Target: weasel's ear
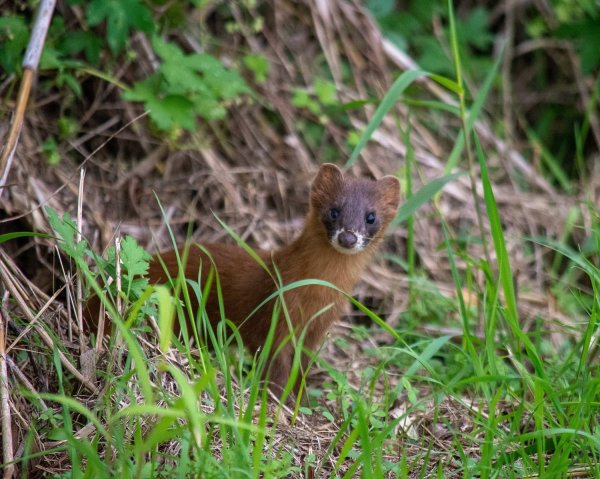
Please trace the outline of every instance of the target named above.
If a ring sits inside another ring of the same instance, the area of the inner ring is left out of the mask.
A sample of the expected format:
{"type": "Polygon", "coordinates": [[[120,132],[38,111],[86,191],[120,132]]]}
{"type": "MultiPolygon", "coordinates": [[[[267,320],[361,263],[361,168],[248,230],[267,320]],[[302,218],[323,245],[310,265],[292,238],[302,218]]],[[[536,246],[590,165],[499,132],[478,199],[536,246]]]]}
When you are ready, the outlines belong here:
{"type": "Polygon", "coordinates": [[[396,176],[387,175],[378,180],[377,183],[378,191],[383,202],[383,203],[393,216],[394,216],[399,206],[400,200],[400,181],[396,176]]]}
{"type": "Polygon", "coordinates": [[[343,182],[343,173],[341,169],[336,165],[332,163],[324,163],[320,168],[318,173],[313,182],[313,186],[323,182],[327,183],[336,182],[343,182]]]}
{"type": "Polygon", "coordinates": [[[334,164],[330,163],[325,163],[320,168],[312,184],[310,198],[312,206],[316,208],[321,208],[333,197],[338,195],[343,186],[343,174],[340,168],[334,164]]]}

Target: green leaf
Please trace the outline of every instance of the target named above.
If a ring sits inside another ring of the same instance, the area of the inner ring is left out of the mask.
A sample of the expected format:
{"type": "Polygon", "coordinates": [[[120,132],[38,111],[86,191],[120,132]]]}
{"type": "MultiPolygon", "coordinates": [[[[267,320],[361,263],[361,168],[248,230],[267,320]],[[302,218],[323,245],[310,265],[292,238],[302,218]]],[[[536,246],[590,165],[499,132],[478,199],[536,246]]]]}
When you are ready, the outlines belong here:
{"type": "Polygon", "coordinates": [[[159,314],[159,329],[160,335],[159,342],[161,351],[165,354],[168,352],[172,335],[175,307],[174,299],[167,287],[160,285],[156,287],[156,292],[159,314]]]}
{"type": "MultiPolygon", "coordinates": [[[[471,131],[484,105],[493,83],[497,76],[499,68],[504,55],[499,54],[494,64],[487,74],[481,87],[478,92],[472,105],[467,120],[467,130],[471,131]]],[[[449,172],[453,170],[459,162],[464,147],[465,139],[464,132],[462,129],[458,135],[447,161],[444,171],[449,172]]]]}
{"type": "Polygon", "coordinates": [[[226,109],[222,106],[219,103],[216,99],[210,97],[196,96],[194,99],[194,110],[202,117],[207,120],[219,120],[225,118],[226,114],[226,109]]]}
{"type": "Polygon", "coordinates": [[[460,173],[449,174],[435,179],[425,185],[417,192],[410,197],[400,208],[396,217],[392,222],[393,225],[397,225],[403,222],[411,216],[417,210],[437,194],[446,184],[467,173],[463,172],[458,172],[460,173]]]}
{"type": "Polygon", "coordinates": [[[311,100],[310,96],[307,90],[300,88],[295,88],[292,93],[292,97],[291,101],[292,105],[301,108],[303,108],[307,106],[311,100]]]}
{"type": "Polygon", "coordinates": [[[414,38],[413,42],[418,52],[421,52],[417,59],[419,65],[424,69],[441,75],[452,76],[455,74],[454,67],[446,52],[435,37],[428,35],[421,35],[414,38]]]}
{"type": "Polygon", "coordinates": [[[52,136],[42,143],[41,147],[42,151],[46,157],[46,160],[49,165],[54,166],[58,165],[60,162],[60,155],[58,150],[58,146],[56,141],[52,136]]]}
{"type": "Polygon", "coordinates": [[[181,95],[169,95],[162,100],[154,99],[147,102],[146,105],[156,123],[159,128],[168,129],[176,126],[180,126],[188,130],[194,130],[196,127],[196,117],[193,106],[194,104],[187,98],[181,95]]]}
{"type": "Polygon", "coordinates": [[[163,62],[157,73],[147,79],[137,83],[123,95],[127,100],[143,101],[151,118],[159,129],[166,130],[181,128],[193,131],[196,127],[196,117],[200,116],[207,120],[217,120],[225,117],[226,110],[223,104],[226,100],[231,100],[251,91],[237,71],[225,68],[217,58],[207,54],[196,54],[186,55],[177,45],[164,41],[156,35],[152,41],[155,50],[163,62]]]}
{"type": "Polygon", "coordinates": [[[102,44],[102,40],[97,35],[90,31],[76,31],[70,33],[61,40],[60,45],[60,50],[64,53],[70,55],[76,54],[83,51],[88,61],[94,65],[98,65],[102,44]]]}
{"type": "Polygon", "coordinates": [[[530,241],[535,242],[543,246],[554,250],[569,259],[590,277],[590,279],[600,285],[600,269],[594,266],[594,264],[579,253],[567,245],[553,239],[549,238],[535,237],[537,238],[525,238],[530,241]]]}
{"type": "Polygon", "coordinates": [[[266,57],[260,54],[248,54],[243,57],[243,62],[246,68],[248,68],[254,74],[254,78],[257,83],[261,84],[266,82],[270,69],[270,65],[266,57]]]}
{"type": "Polygon", "coordinates": [[[82,259],[86,248],[86,241],[83,240],[76,244],[76,239],[77,227],[74,221],[68,213],[64,213],[62,218],[59,218],[57,214],[52,208],[46,207],[46,211],[48,218],[49,224],[60,239],[59,245],[64,252],[75,259],[82,259]]]}
{"type": "Polygon", "coordinates": [[[160,77],[157,74],[143,81],[136,83],[133,88],[123,93],[125,99],[144,102],[145,109],[149,111],[149,115],[159,129],[166,130],[180,126],[189,130],[194,130],[196,126],[196,114],[194,104],[191,100],[182,95],[168,95],[161,98],[159,89],[160,81],[160,77]]]}
{"type": "Polygon", "coordinates": [[[17,238],[28,237],[51,238],[51,236],[44,233],[26,232],[14,232],[10,233],[7,233],[0,235],[0,244],[17,238]]]}
{"type": "Polygon", "coordinates": [[[132,276],[135,275],[144,275],[148,272],[149,262],[152,258],[152,256],[140,246],[139,246],[134,238],[130,236],[126,236],[121,243],[121,260],[128,274],[132,276]]]}
{"type": "Polygon", "coordinates": [[[154,25],[150,12],[145,5],[138,0],[92,0],[86,10],[86,17],[90,26],[95,26],[106,20],[107,28],[107,41],[113,53],[117,53],[121,51],[125,45],[131,28],[150,33],[153,29],[154,25]]]}
{"type": "Polygon", "coordinates": [[[464,91],[462,87],[454,81],[447,78],[443,76],[435,74],[433,74],[429,77],[435,81],[449,90],[459,95],[463,95],[464,91]]]}
{"type": "Polygon", "coordinates": [[[577,23],[565,25],[559,28],[557,32],[559,37],[573,39],[577,50],[581,58],[581,69],[584,74],[591,74],[600,64],[600,48],[597,47],[600,43],[600,19],[596,18],[589,18],[585,20],[577,23]]]}
{"type": "Polygon", "coordinates": [[[162,40],[162,38],[158,36],[154,36],[152,39],[152,44],[153,48],[156,53],[163,61],[167,61],[171,60],[177,63],[183,56],[183,52],[175,44],[162,40]]]}
{"type": "Polygon", "coordinates": [[[238,97],[242,94],[247,93],[251,91],[239,73],[233,70],[225,69],[221,64],[221,68],[216,68],[204,74],[204,80],[207,86],[209,86],[217,98],[225,100],[230,100],[238,97]]]}
{"type": "Polygon", "coordinates": [[[134,83],[133,87],[123,93],[124,99],[134,101],[142,101],[144,102],[150,99],[156,98],[159,94],[160,90],[160,84],[161,80],[160,75],[154,74],[142,81],[134,83]]]}
{"type": "Polygon", "coordinates": [[[0,69],[7,73],[14,73],[19,71],[21,60],[27,44],[29,35],[27,26],[22,16],[4,16],[0,18],[0,44],[3,48],[0,48],[0,69]]]}
{"type": "Polygon", "coordinates": [[[468,17],[464,20],[457,20],[458,27],[457,31],[459,38],[463,44],[468,44],[482,50],[487,48],[494,41],[494,36],[490,31],[488,26],[489,22],[489,16],[487,11],[483,6],[478,6],[472,9],[468,17]]]}
{"type": "Polygon", "coordinates": [[[505,307],[505,318],[514,336],[522,342],[529,358],[537,374],[543,379],[548,379],[544,370],[544,364],[537,349],[520,325],[516,293],[510,261],[506,246],[502,224],[490,180],[484,154],[477,135],[474,135],[477,156],[479,163],[485,203],[498,264],[499,278],[504,295],[505,307]]]}
{"type": "Polygon", "coordinates": [[[366,4],[368,9],[370,10],[372,14],[375,18],[382,17],[389,15],[394,12],[395,8],[395,0],[367,0],[366,4]]]}
{"type": "Polygon", "coordinates": [[[336,87],[334,83],[324,80],[318,77],[314,85],[315,94],[321,103],[326,106],[336,105],[338,103],[336,87]]]}
{"type": "Polygon", "coordinates": [[[139,298],[148,286],[149,282],[147,278],[135,278],[135,276],[140,276],[148,274],[149,262],[153,257],[141,247],[137,243],[134,238],[127,236],[122,239],[120,258],[124,274],[125,283],[123,286],[128,299],[135,300],[139,298]]]}
{"type": "Polygon", "coordinates": [[[165,42],[159,37],[153,37],[153,45],[159,56],[164,60],[160,68],[160,72],[168,83],[170,93],[182,94],[186,92],[195,92],[213,96],[218,99],[231,99],[250,91],[243,79],[236,71],[227,69],[223,65],[217,58],[207,54],[196,54],[186,55],[174,44],[165,42]]]}

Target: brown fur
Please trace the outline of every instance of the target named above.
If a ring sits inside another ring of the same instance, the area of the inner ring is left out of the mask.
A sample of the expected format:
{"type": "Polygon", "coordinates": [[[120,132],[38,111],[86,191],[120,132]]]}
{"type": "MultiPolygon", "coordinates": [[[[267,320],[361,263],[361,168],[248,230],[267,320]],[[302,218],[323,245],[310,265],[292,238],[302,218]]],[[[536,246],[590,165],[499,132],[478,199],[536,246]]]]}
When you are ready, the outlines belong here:
{"type": "MultiPolygon", "coordinates": [[[[241,247],[222,244],[203,244],[212,257],[219,278],[226,318],[237,326],[245,345],[254,353],[262,347],[272,322],[274,300],[249,317],[253,310],[278,287],[273,278],[279,274],[283,285],[304,279],[318,279],[330,282],[343,291],[351,293],[367,263],[382,239],[385,229],[396,214],[399,201],[399,183],[395,177],[385,177],[377,181],[345,177],[336,165],[324,164],[313,182],[310,197],[310,205],[304,228],[299,237],[289,245],[272,252],[257,251],[272,273],[266,271],[241,247]],[[379,229],[363,251],[353,254],[342,254],[331,247],[322,216],[333,206],[344,208],[349,219],[359,214],[362,222],[364,213],[360,208],[363,202],[376,211],[380,222],[379,229]]],[[[313,285],[296,288],[285,293],[285,305],[289,313],[296,337],[306,328],[304,347],[313,350],[318,346],[330,326],[342,314],[347,301],[338,291],[324,286],[313,285]],[[329,309],[320,315],[316,314],[330,304],[329,309]]],[[[276,326],[269,373],[270,384],[282,389],[288,383],[294,352],[288,324],[280,313],[276,326]],[[286,344],[277,355],[272,354],[287,339],[286,344]]],[[[150,265],[149,276],[151,283],[163,283],[177,276],[178,269],[177,256],[173,250],[154,258],[150,265]]],[[[210,260],[198,245],[191,245],[185,267],[185,278],[198,281],[199,271],[201,284],[205,281],[212,264],[210,260]]],[[[221,320],[214,283],[206,305],[206,313],[214,329],[221,320]]]]}

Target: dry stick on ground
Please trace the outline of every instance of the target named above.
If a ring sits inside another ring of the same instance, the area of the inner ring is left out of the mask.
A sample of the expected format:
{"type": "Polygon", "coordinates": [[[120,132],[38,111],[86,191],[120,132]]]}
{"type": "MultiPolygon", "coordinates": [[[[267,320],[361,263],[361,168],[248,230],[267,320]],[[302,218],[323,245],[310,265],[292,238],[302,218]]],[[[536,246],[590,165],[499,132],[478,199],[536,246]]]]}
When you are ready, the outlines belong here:
{"type": "Polygon", "coordinates": [[[121,274],[122,276],[121,263],[121,238],[119,235],[115,240],[115,267],[116,271],[115,275],[116,279],[116,308],[119,315],[123,314],[122,307],[122,300],[121,296],[122,286],[122,281],[121,274]]]}
{"type": "Polygon", "coordinates": [[[9,318],[6,306],[9,294],[7,290],[5,290],[0,308],[0,402],[0,413],[2,417],[2,443],[3,455],[4,473],[3,478],[8,479],[12,477],[14,469],[13,458],[13,448],[11,418],[9,399],[9,393],[5,343],[5,327],[7,326],[9,318]]]}
{"type": "MultiPolygon", "coordinates": [[[[82,279],[80,273],[76,277],[76,319],[79,329],[80,354],[82,355],[88,349],[85,341],[83,323],[83,296],[82,279]]],[[[83,190],[85,175],[85,170],[83,167],[80,171],[80,178],[78,196],[77,221],[76,244],[82,243],[82,235],[81,233],[83,225],[82,215],[83,205],[83,190]]]]}
{"type": "Polygon", "coordinates": [[[42,0],[39,6],[32,33],[25,55],[23,63],[23,77],[20,85],[15,113],[4,149],[0,158],[0,196],[1,196],[8,177],[21,130],[33,80],[33,76],[38,66],[45,39],[55,6],[57,0],[42,0]]]}

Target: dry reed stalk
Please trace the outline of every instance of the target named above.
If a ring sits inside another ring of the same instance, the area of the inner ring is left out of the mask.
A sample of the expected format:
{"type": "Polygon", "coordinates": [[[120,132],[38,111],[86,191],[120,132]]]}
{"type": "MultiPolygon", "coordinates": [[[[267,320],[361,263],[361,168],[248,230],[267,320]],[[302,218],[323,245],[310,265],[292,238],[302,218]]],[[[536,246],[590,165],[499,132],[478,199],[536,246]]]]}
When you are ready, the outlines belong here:
{"type": "Polygon", "coordinates": [[[9,399],[10,401],[7,366],[6,343],[5,331],[8,324],[9,318],[7,310],[7,303],[9,296],[9,291],[5,289],[0,307],[0,413],[2,420],[2,443],[4,470],[3,479],[10,479],[13,475],[15,468],[13,461],[13,444],[12,423],[9,399]]]}

